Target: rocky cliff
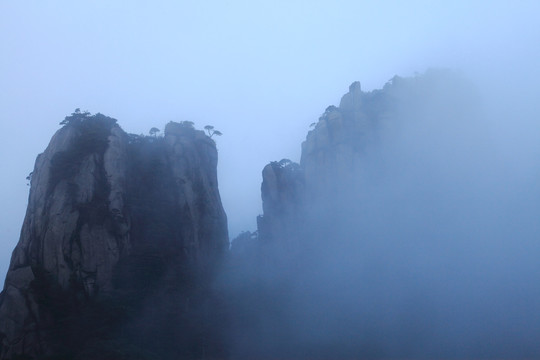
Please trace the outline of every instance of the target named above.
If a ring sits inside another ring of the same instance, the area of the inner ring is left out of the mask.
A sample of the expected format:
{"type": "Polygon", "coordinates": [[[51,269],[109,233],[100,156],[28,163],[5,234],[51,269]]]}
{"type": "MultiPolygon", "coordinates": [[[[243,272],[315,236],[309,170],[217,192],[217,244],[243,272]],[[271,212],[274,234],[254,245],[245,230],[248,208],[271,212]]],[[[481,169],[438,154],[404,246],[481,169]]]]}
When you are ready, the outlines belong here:
{"type": "Polygon", "coordinates": [[[342,97],[339,107],[329,106],[314,127],[308,134],[302,145],[302,149],[300,165],[304,169],[307,183],[308,191],[315,197],[317,193],[331,191],[331,187],[343,186],[354,179],[354,174],[360,170],[362,165],[361,155],[368,143],[373,140],[373,136],[380,123],[381,113],[370,111],[373,106],[373,98],[380,100],[384,95],[368,93],[363,93],[359,82],[354,82],[349,88],[349,92],[342,97]]]}
{"type": "Polygon", "coordinates": [[[122,358],[121,351],[154,341],[152,333],[160,332],[178,333],[176,338],[146,347],[145,352],[182,346],[196,353],[212,352],[193,336],[212,338],[201,319],[211,315],[195,302],[204,303],[210,297],[204,289],[216,264],[228,246],[226,215],[221,204],[217,183],[217,154],[215,143],[201,131],[197,131],[188,123],[168,123],[162,138],[127,135],[114,120],[100,114],[92,115],[76,111],[63,122],[64,126],[55,134],[46,150],[38,156],[32,176],[28,207],[19,242],[13,253],[3,292],[0,296],[0,358],[59,356],[63,358],[122,358]],[[163,323],[137,324],[146,317],[153,320],[162,319],[163,323]]]}
{"type": "Polygon", "coordinates": [[[331,204],[340,204],[351,194],[346,191],[356,184],[365,164],[363,156],[369,146],[377,142],[378,134],[391,114],[391,96],[387,89],[364,93],[358,81],[350,84],[349,91],[342,97],[339,107],[329,105],[317,122],[312,125],[313,129],[308,133],[306,139],[302,144],[301,161],[297,164],[285,159],[278,162],[272,162],[265,167],[262,173],[263,180],[261,190],[263,205],[263,214],[258,219],[259,238],[263,241],[278,241],[298,243],[299,239],[307,236],[310,227],[308,218],[327,217],[332,211],[331,204]]]}
{"type": "MultiPolygon", "coordinates": [[[[455,131],[471,132],[466,123],[458,120],[467,117],[465,112],[473,109],[470,103],[474,98],[463,79],[451,71],[443,70],[430,70],[424,74],[408,78],[394,77],[386,83],[382,89],[365,92],[358,81],[351,84],[347,93],[343,95],[338,106],[330,105],[313,125],[301,147],[300,165],[284,160],[267,165],[262,172],[263,180],[261,190],[263,205],[263,215],[258,218],[259,238],[286,239],[290,237],[312,237],[316,226],[327,221],[336,223],[347,214],[339,214],[347,207],[359,206],[359,192],[365,191],[365,182],[385,171],[396,171],[400,165],[402,171],[411,164],[389,164],[399,160],[404,151],[427,151],[419,148],[417,140],[432,137],[449,142],[448,146],[452,147],[460,134],[455,131]]],[[[433,148],[443,148],[442,144],[433,144],[433,148]]]]}
{"type": "MultiPolygon", "coordinates": [[[[299,165],[288,160],[284,159],[278,162],[273,162],[267,165],[263,170],[263,181],[261,188],[264,216],[258,217],[258,225],[259,233],[263,236],[259,239],[264,242],[272,242],[284,232],[294,237],[298,225],[302,220],[302,211],[304,207],[305,186],[304,181],[304,174],[299,165]]],[[[299,242],[289,238],[289,245],[292,246],[299,242]]]]}

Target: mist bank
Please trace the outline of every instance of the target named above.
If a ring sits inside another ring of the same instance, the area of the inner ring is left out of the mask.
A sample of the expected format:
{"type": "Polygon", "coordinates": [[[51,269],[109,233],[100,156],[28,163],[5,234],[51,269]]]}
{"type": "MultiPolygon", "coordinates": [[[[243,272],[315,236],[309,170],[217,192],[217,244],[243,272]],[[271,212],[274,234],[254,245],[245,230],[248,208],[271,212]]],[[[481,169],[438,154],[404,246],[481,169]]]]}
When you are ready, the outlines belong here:
{"type": "Polygon", "coordinates": [[[524,101],[509,97],[495,104],[488,88],[475,84],[453,71],[433,70],[411,78],[395,77],[380,90],[365,92],[354,82],[338,106],[329,106],[304,141],[300,165],[285,161],[269,164],[263,171],[262,193],[264,213],[258,220],[258,232],[243,234],[232,242],[232,258],[220,284],[230,300],[233,316],[231,337],[232,353],[236,358],[527,358],[540,356],[540,303],[539,226],[540,204],[538,145],[530,134],[510,142],[506,135],[538,131],[529,107],[511,107],[524,101]],[[494,109],[510,109],[494,115],[494,109]]]}
{"type": "Polygon", "coordinates": [[[30,182],[29,207],[0,299],[0,358],[138,359],[247,359],[540,358],[540,303],[539,228],[540,200],[540,156],[536,107],[512,91],[505,96],[450,70],[431,70],[413,77],[394,77],[379,90],[363,91],[360,82],[353,82],[339,104],[327,106],[306,136],[299,164],[286,159],[271,162],[262,169],[261,195],[264,213],[257,218],[257,231],[241,233],[228,248],[227,219],[218,190],[216,141],[188,121],[167,124],[161,137],[154,128],[150,136],[126,134],[112,117],[77,111],[67,117],[43,154],[39,155],[30,182]]]}

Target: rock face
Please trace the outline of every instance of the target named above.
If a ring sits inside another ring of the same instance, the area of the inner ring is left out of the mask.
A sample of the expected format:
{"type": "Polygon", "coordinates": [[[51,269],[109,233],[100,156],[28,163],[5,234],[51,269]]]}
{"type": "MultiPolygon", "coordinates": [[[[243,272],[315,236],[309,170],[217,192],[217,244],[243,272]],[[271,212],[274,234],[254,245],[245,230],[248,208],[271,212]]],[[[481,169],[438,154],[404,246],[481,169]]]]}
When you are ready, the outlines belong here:
{"type": "Polygon", "coordinates": [[[333,195],[341,187],[349,186],[362,173],[363,161],[362,156],[370,145],[377,141],[378,132],[385,126],[386,119],[390,116],[391,102],[391,95],[386,91],[378,90],[367,93],[362,92],[360,82],[354,82],[349,88],[349,92],[342,97],[339,107],[329,106],[320,118],[313,130],[309,132],[303,144],[300,164],[305,172],[306,184],[311,197],[322,193],[333,195]]]}
{"type": "Polygon", "coordinates": [[[364,167],[362,156],[369,144],[376,141],[378,132],[389,115],[388,106],[391,97],[387,91],[362,92],[360,82],[354,82],[349,88],[349,92],[342,97],[339,107],[329,106],[303,142],[300,165],[286,160],[271,163],[264,168],[262,185],[263,215],[257,219],[260,240],[296,242],[306,234],[310,217],[319,217],[323,213],[331,212],[330,203],[340,204],[348,194],[344,191],[357,181],[364,167]]]}
{"type": "MultiPolygon", "coordinates": [[[[342,96],[339,106],[329,105],[309,132],[301,146],[301,157],[300,164],[288,164],[280,167],[278,161],[267,165],[262,172],[263,181],[262,185],[263,213],[258,220],[259,239],[285,239],[293,237],[313,237],[311,227],[320,223],[321,218],[330,218],[340,211],[345,203],[354,202],[355,192],[369,172],[369,158],[381,148],[392,148],[392,135],[397,132],[403,123],[414,123],[417,117],[421,118],[431,111],[430,107],[444,108],[450,119],[457,110],[450,107],[452,100],[445,101],[444,85],[448,86],[455,83],[454,74],[435,70],[424,75],[411,78],[394,77],[381,89],[368,92],[362,91],[361,84],[357,81],[351,84],[347,93],[342,96]],[[434,95],[434,89],[440,93],[434,95]]],[[[458,103],[465,103],[462,98],[458,103]]]]}
{"type": "Polygon", "coordinates": [[[369,121],[363,113],[360,105],[362,101],[362,94],[359,83],[354,83],[350,88],[350,92],[343,96],[340,107],[330,106],[320,118],[314,130],[309,132],[305,141],[302,145],[301,165],[305,172],[309,191],[314,194],[329,188],[333,179],[344,179],[349,177],[352,172],[351,167],[356,169],[360,166],[357,155],[363,147],[362,139],[371,129],[369,121]]]}
{"type": "MultiPolygon", "coordinates": [[[[266,242],[271,242],[276,240],[285,233],[292,237],[298,225],[302,220],[300,216],[302,212],[304,204],[304,193],[305,189],[303,172],[299,166],[289,160],[285,159],[278,162],[273,162],[267,165],[263,170],[263,182],[261,188],[264,216],[258,217],[258,223],[259,233],[262,234],[261,241],[266,242]]],[[[295,243],[294,239],[289,239],[290,245],[295,243]]]]}
{"type": "MultiPolygon", "coordinates": [[[[32,176],[28,207],[19,242],[13,253],[3,292],[0,296],[0,358],[60,356],[64,358],[122,358],[117,351],[124,345],[127,349],[147,334],[135,325],[133,313],[143,317],[149,303],[161,304],[154,317],[164,316],[175,322],[180,317],[189,319],[198,308],[189,302],[196,298],[205,298],[205,291],[194,291],[190,283],[197,280],[202,289],[228,244],[226,216],[222,207],[217,185],[217,154],[215,143],[202,132],[194,130],[190,124],[168,123],[164,138],[129,136],[117,125],[115,120],[101,115],[76,112],[66,119],[64,127],[57,131],[44,153],[38,156],[32,176]],[[166,292],[178,303],[169,307],[161,302],[166,292]],[[120,330],[124,324],[131,324],[128,330],[120,330]]],[[[199,345],[193,340],[184,338],[184,344],[199,345]]]]}

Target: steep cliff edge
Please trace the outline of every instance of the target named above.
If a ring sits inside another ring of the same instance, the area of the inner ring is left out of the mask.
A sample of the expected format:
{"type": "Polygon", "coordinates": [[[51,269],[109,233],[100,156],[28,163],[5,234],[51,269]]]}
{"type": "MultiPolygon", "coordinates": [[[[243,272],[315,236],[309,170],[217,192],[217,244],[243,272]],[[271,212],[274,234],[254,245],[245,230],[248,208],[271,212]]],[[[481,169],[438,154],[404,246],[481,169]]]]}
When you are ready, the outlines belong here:
{"type": "Polygon", "coordinates": [[[361,154],[373,139],[384,115],[382,106],[380,112],[373,110],[376,101],[383,103],[387,94],[381,92],[363,93],[359,82],[354,82],[349,88],[349,92],[342,97],[339,107],[329,106],[316,124],[313,130],[308,133],[306,139],[302,144],[302,148],[300,165],[304,169],[308,190],[314,197],[318,193],[331,191],[332,187],[336,188],[354,180],[355,174],[362,167],[361,154]]]}
{"type": "MultiPolygon", "coordinates": [[[[288,160],[284,159],[278,162],[273,162],[267,165],[263,170],[263,181],[261,188],[264,216],[259,216],[257,223],[262,242],[271,242],[285,232],[294,237],[300,234],[295,234],[295,230],[302,221],[302,211],[304,208],[305,185],[304,180],[304,174],[299,165],[288,160]]],[[[299,242],[289,238],[289,246],[296,246],[299,242]]]]}
{"type": "MultiPolygon", "coordinates": [[[[143,337],[152,342],[151,331],[165,331],[158,326],[147,331],[135,324],[133,314],[143,318],[150,302],[161,307],[150,316],[170,318],[161,327],[172,327],[187,335],[186,325],[200,309],[192,304],[194,297],[205,298],[204,288],[216,264],[228,246],[227,225],[217,186],[217,150],[212,140],[188,124],[168,123],[164,137],[139,137],[126,134],[112,119],[102,115],[76,112],[62,123],[66,125],[56,132],[44,153],[38,156],[32,176],[28,207],[19,242],[13,253],[3,292],[0,296],[0,358],[58,356],[86,358],[105,358],[108,351],[114,353],[117,342],[134,346],[143,337]],[[171,297],[179,303],[174,305],[163,303],[171,297]],[[172,322],[188,318],[178,327],[172,322]],[[118,330],[128,323],[128,330],[118,330]]],[[[181,343],[200,347],[205,346],[186,335],[160,345],[171,348],[181,343]]],[[[204,325],[199,321],[197,330],[204,333],[204,325]]]]}
{"type": "Polygon", "coordinates": [[[368,147],[377,141],[378,132],[390,114],[390,96],[387,91],[362,92],[360,82],[354,82],[349,88],[349,92],[342,97],[339,107],[328,106],[302,144],[301,160],[299,165],[286,159],[268,164],[262,172],[263,180],[261,190],[263,205],[263,214],[258,219],[258,233],[261,241],[271,241],[297,243],[309,236],[311,226],[310,221],[320,222],[322,217],[327,217],[334,209],[330,208],[332,203],[339,207],[350,194],[347,190],[354,186],[362,172],[364,166],[363,155],[368,147]]]}
{"type": "Polygon", "coordinates": [[[290,237],[312,238],[318,232],[315,227],[330,229],[342,219],[347,217],[347,208],[359,206],[368,182],[386,172],[385,177],[394,171],[399,177],[410,169],[413,163],[403,153],[417,152],[418,162],[428,157],[429,151],[442,152],[438,154],[453,159],[469,149],[458,147],[464,136],[478,136],[464,119],[473,118],[475,106],[470,106],[475,97],[467,81],[457,74],[448,70],[430,70],[424,74],[406,78],[396,76],[387,82],[382,89],[363,92],[359,81],[352,82],[347,93],[343,95],[338,106],[330,105],[313,125],[301,147],[300,164],[287,162],[287,166],[276,167],[277,162],[267,165],[262,172],[263,180],[261,190],[263,205],[263,215],[258,218],[259,237],[285,240],[290,237]],[[439,141],[439,143],[423,144],[429,141],[439,141]]]}

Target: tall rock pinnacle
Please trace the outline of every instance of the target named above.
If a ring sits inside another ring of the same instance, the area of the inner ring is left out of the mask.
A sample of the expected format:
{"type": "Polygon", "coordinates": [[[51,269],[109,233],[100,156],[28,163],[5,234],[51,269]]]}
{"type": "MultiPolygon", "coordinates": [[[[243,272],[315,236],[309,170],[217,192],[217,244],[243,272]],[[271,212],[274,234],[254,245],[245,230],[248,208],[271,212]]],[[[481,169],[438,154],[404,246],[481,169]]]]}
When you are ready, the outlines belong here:
{"type": "MultiPolygon", "coordinates": [[[[62,123],[66,125],[55,134],[45,152],[38,156],[32,176],[28,207],[19,242],[13,253],[3,292],[0,296],[0,359],[23,355],[38,358],[63,354],[69,358],[94,353],[96,358],[115,351],[116,342],[133,343],[137,337],[146,337],[145,333],[132,324],[127,336],[118,330],[125,323],[132,323],[132,309],[143,317],[145,303],[161,304],[159,311],[167,312],[171,322],[181,317],[189,317],[195,306],[189,305],[190,299],[198,296],[204,299],[203,290],[195,291],[185,283],[197,279],[203,287],[214,265],[228,246],[226,215],[221,204],[217,183],[217,153],[214,141],[187,123],[169,123],[162,138],[127,135],[117,124],[115,120],[100,114],[92,115],[76,111],[62,123]],[[168,308],[161,301],[172,296],[177,304],[168,308]],[[107,329],[108,334],[99,336],[99,327],[107,329]],[[81,333],[74,332],[74,327],[85,327],[81,333]]],[[[185,337],[184,341],[193,345],[193,340],[185,337]]]]}

